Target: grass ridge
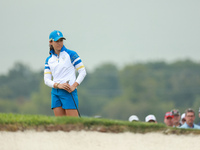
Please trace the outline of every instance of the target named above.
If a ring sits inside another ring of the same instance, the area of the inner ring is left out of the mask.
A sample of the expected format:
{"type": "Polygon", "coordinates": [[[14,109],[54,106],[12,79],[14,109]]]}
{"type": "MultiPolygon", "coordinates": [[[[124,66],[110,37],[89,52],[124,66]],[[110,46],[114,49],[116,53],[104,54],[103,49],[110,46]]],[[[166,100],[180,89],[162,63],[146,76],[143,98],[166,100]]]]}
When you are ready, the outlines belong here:
{"type": "Polygon", "coordinates": [[[84,117],[80,118],[72,117],[59,117],[40,115],[17,114],[9,113],[0,113],[0,131],[23,131],[27,130],[46,131],[59,131],[59,130],[68,132],[73,130],[76,131],[84,130],[89,131],[107,132],[118,133],[126,132],[141,133],[156,132],[160,132],[166,134],[200,134],[200,130],[188,129],[184,129],[174,128],[168,127],[163,124],[159,123],[158,124],[141,122],[131,122],[119,120],[115,120],[102,118],[94,118],[84,117]]]}

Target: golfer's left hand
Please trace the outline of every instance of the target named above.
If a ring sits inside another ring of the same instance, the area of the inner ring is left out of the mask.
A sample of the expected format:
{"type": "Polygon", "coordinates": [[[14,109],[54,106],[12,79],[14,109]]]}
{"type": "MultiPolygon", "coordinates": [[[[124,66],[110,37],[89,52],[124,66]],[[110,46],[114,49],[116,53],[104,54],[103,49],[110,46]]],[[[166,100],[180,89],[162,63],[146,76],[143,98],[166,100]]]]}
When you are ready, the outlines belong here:
{"type": "Polygon", "coordinates": [[[68,83],[64,83],[64,89],[70,93],[74,91],[79,84],[76,82],[72,85],[71,85],[67,82],[68,83]]]}
{"type": "Polygon", "coordinates": [[[69,84],[68,84],[65,90],[69,92],[70,93],[72,92],[77,88],[72,85],[71,87],[69,84]]]}

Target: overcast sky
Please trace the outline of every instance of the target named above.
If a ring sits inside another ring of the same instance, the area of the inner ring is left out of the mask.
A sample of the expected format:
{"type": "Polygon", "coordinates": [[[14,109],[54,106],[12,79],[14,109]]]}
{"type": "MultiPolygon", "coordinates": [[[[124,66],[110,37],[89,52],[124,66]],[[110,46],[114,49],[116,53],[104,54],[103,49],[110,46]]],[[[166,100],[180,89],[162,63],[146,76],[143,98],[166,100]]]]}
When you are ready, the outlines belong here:
{"type": "Polygon", "coordinates": [[[200,0],[55,0],[0,0],[0,16],[1,20],[0,27],[0,36],[1,48],[0,63],[1,65],[0,74],[4,74],[13,67],[15,62],[21,62],[27,64],[33,70],[40,70],[44,68],[44,63],[49,54],[48,38],[51,31],[55,30],[60,30],[66,38],[65,44],[67,48],[74,50],[78,53],[87,69],[91,70],[105,62],[112,62],[121,67],[130,63],[154,61],[158,61],[162,60],[172,62],[177,60],[189,58],[200,63],[200,0]]]}

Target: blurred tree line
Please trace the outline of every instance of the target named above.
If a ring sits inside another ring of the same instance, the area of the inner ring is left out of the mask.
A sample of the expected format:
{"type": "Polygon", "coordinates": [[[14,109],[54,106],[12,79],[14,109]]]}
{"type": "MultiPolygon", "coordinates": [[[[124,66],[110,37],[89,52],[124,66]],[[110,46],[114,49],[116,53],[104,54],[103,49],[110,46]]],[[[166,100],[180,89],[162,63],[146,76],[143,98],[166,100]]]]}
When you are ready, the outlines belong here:
{"type": "MultiPolygon", "coordinates": [[[[92,116],[99,115],[105,118],[127,120],[131,114],[137,115],[143,122],[146,115],[150,114],[154,114],[159,122],[163,122],[165,112],[169,111],[175,108],[179,109],[182,114],[186,108],[193,108],[198,113],[198,109],[200,106],[200,63],[196,63],[190,60],[185,60],[183,61],[179,61],[169,64],[162,62],[151,62],[128,65],[119,70],[114,64],[107,63],[98,67],[92,72],[88,72],[86,78],[78,88],[79,102],[79,110],[82,116],[92,116]]],[[[7,75],[0,75],[0,112],[13,113],[54,115],[51,109],[51,100],[50,96],[51,88],[44,85],[43,76],[43,69],[39,72],[34,72],[27,66],[21,63],[16,63],[13,68],[9,71],[7,75]]],[[[198,120],[198,114],[196,116],[196,120],[198,120]]]]}

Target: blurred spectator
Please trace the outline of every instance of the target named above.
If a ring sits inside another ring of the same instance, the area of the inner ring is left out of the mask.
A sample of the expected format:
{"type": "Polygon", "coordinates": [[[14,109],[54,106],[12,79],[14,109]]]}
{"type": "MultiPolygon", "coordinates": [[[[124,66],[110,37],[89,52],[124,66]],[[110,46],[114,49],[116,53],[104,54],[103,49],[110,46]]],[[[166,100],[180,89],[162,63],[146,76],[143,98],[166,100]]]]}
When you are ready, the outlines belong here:
{"type": "MultiPolygon", "coordinates": [[[[199,108],[199,119],[200,117],[200,106],[199,108]]],[[[197,125],[200,125],[200,121],[199,124],[197,125]]]]}
{"type": "Polygon", "coordinates": [[[182,126],[184,124],[186,120],[185,119],[185,114],[184,112],[181,116],[181,121],[180,122],[182,126]]]}
{"type": "Polygon", "coordinates": [[[151,114],[145,117],[145,122],[150,122],[157,123],[156,118],[154,115],[151,114]]]}
{"type": "Polygon", "coordinates": [[[99,115],[95,115],[94,118],[101,118],[103,117],[99,115]]]}
{"type": "Polygon", "coordinates": [[[175,109],[171,110],[171,111],[174,117],[172,120],[173,124],[173,127],[177,127],[181,126],[180,121],[180,117],[181,119],[180,113],[178,109],[175,109]]]}
{"type": "Polygon", "coordinates": [[[194,110],[193,110],[190,108],[185,111],[185,116],[186,122],[179,128],[193,129],[200,129],[200,126],[199,126],[195,124],[194,123],[195,118],[195,114],[194,110]]]}
{"type": "Polygon", "coordinates": [[[136,115],[131,115],[129,118],[130,123],[131,122],[135,122],[136,120],[136,122],[140,120],[139,119],[136,115]]]}
{"type": "Polygon", "coordinates": [[[173,124],[172,120],[174,116],[173,116],[172,112],[166,112],[164,119],[164,123],[168,126],[171,126],[172,128],[173,124]]]}

